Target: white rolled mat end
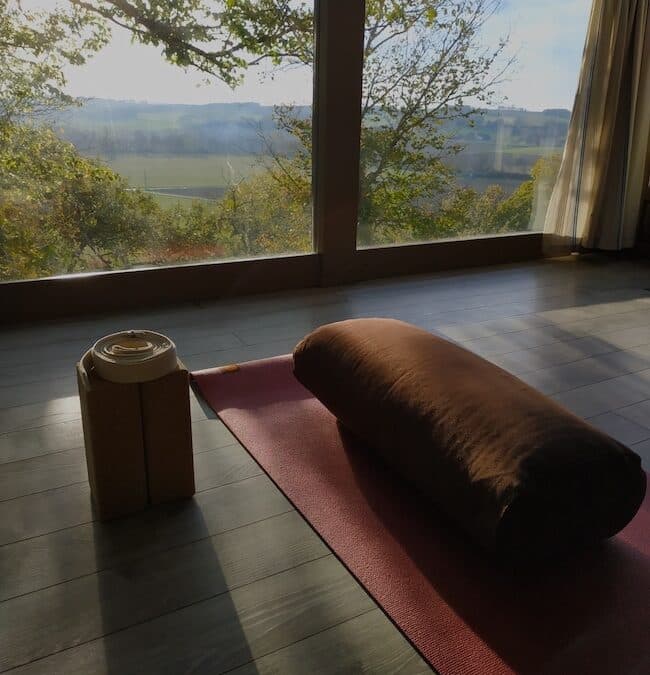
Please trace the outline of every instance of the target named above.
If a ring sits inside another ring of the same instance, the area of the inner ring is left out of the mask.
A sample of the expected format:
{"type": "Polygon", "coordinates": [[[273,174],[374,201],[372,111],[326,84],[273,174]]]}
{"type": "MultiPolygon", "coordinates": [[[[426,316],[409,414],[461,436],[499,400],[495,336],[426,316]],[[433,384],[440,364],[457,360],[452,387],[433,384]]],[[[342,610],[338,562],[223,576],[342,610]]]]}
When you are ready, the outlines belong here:
{"type": "Polygon", "coordinates": [[[172,340],[166,336],[152,331],[142,330],[130,330],[120,332],[103,337],[94,344],[91,350],[92,359],[97,375],[103,379],[118,383],[142,383],[163,377],[177,368],[177,360],[176,347],[172,340]]]}

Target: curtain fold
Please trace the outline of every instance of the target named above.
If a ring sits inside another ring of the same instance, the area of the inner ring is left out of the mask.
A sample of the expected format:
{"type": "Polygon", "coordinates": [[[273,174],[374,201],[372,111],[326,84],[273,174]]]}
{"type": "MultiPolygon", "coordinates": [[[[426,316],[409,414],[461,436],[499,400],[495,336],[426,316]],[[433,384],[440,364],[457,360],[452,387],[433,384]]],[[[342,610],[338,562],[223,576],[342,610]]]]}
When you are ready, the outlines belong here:
{"type": "Polygon", "coordinates": [[[545,245],[550,252],[564,252],[581,248],[617,250],[634,246],[644,194],[648,180],[650,120],[650,16],[648,0],[594,0],[590,18],[577,92],[560,169],[549,201],[544,223],[545,245]]]}

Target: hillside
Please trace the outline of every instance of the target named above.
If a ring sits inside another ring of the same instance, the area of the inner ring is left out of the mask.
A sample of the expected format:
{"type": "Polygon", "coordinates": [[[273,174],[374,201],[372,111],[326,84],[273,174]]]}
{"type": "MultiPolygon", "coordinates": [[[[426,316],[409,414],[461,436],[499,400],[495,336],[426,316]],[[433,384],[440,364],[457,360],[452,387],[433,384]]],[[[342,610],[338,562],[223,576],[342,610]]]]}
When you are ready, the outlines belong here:
{"type": "MultiPolygon", "coordinates": [[[[94,99],[77,108],[71,108],[54,119],[63,136],[75,144],[81,151],[106,156],[126,153],[175,154],[253,154],[264,150],[259,134],[271,137],[282,152],[289,152],[293,146],[292,139],[278,131],[275,124],[273,107],[252,103],[220,103],[201,105],[159,104],[94,99]]],[[[526,151],[518,154],[529,154],[539,148],[561,147],[565,139],[570,113],[566,110],[552,110],[537,112],[521,110],[498,109],[484,111],[472,117],[471,123],[463,119],[448,124],[448,131],[471,152],[491,148],[509,151],[519,148],[526,151]]],[[[310,115],[310,109],[305,106],[297,108],[300,115],[310,115]]]]}
{"type": "MultiPolygon", "coordinates": [[[[155,104],[97,99],[87,101],[82,107],[69,109],[55,117],[55,123],[63,137],[71,141],[81,152],[107,157],[125,153],[144,154],[214,154],[247,155],[261,152],[263,148],[259,134],[272,138],[279,151],[291,152],[294,146],[293,140],[285,134],[278,133],[273,117],[273,107],[250,103],[192,105],[170,104],[155,104]]],[[[309,108],[300,108],[300,114],[309,114],[309,108]]]]}

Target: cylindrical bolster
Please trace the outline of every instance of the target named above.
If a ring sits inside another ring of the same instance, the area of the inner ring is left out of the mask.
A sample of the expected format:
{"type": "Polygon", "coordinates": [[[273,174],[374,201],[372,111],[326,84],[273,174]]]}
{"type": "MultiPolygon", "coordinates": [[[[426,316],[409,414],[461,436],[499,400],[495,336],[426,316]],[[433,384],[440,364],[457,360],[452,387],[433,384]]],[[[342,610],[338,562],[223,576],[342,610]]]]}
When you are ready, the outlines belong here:
{"type": "Polygon", "coordinates": [[[508,373],[467,350],[403,322],[386,319],[358,319],[323,326],[304,338],[294,351],[294,375],[337,417],[341,424],[381,456],[387,465],[426,495],[482,545],[510,559],[543,558],[579,546],[588,546],[619,531],[632,519],[644,499],[646,478],[637,455],[508,373]]]}

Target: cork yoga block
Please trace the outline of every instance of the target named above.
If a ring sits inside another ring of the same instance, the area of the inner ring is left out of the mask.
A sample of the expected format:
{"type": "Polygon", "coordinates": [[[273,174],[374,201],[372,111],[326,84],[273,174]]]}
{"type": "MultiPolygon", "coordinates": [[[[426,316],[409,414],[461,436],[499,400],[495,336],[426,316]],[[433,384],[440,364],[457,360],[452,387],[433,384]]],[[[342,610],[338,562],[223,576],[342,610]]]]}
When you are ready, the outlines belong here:
{"type": "Polygon", "coordinates": [[[189,402],[189,373],[179,360],[177,369],[158,379],[143,383],[126,384],[109,382],[98,377],[94,370],[91,358],[89,353],[76,365],[89,479],[94,505],[100,519],[108,519],[142,510],[150,505],[192,496],[195,490],[189,402]]]}

